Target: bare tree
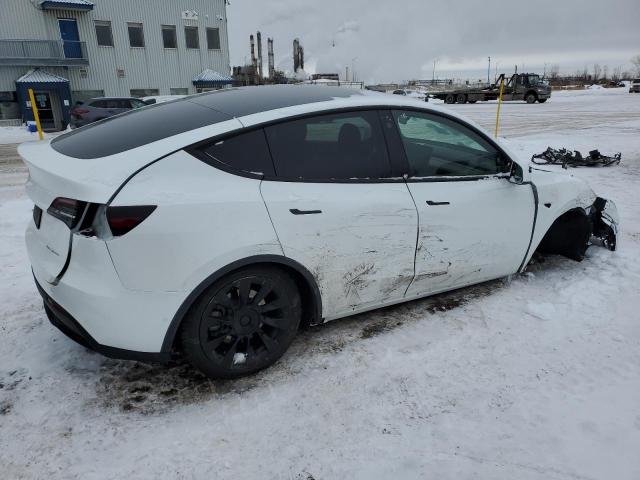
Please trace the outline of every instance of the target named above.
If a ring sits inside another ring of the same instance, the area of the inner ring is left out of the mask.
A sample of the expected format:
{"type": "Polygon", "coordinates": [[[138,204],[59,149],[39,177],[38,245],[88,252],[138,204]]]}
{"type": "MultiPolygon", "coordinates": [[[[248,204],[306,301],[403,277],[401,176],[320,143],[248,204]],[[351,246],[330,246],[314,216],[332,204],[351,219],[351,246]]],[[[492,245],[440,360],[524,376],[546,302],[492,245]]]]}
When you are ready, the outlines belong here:
{"type": "Polygon", "coordinates": [[[559,76],[559,72],[560,68],[558,64],[552,64],[549,71],[549,78],[554,80],[558,79],[559,76]]]}
{"type": "Polygon", "coordinates": [[[603,68],[603,79],[606,80],[608,79],[608,72],[609,68],[608,65],[605,65],[603,68]]]}
{"type": "Polygon", "coordinates": [[[593,81],[596,82],[600,79],[602,73],[602,69],[600,65],[596,63],[596,64],[593,65],[593,81]]]}
{"type": "Polygon", "coordinates": [[[612,81],[617,82],[619,82],[622,78],[622,66],[618,66],[613,69],[612,78],[611,76],[612,81]]]}
{"type": "Polygon", "coordinates": [[[631,59],[631,63],[633,64],[635,70],[635,74],[638,76],[640,76],[640,55],[636,55],[631,59]]]}

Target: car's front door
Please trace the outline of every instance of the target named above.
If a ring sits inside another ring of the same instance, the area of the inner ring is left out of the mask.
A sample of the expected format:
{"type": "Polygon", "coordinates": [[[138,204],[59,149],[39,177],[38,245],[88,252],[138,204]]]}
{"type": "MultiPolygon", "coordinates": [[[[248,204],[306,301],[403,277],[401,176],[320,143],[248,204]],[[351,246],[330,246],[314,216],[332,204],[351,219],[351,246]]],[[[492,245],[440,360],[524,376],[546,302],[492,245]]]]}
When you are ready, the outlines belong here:
{"type": "Polygon", "coordinates": [[[515,185],[507,180],[505,172],[510,162],[485,138],[467,126],[455,120],[431,113],[401,110],[392,112],[407,158],[407,184],[417,206],[420,222],[416,252],[415,278],[407,293],[408,297],[441,291],[508,275],[516,272],[524,258],[529,245],[535,213],[535,203],[531,185],[515,185]]]}
{"type": "Polygon", "coordinates": [[[264,128],[274,162],[276,178],[262,181],[261,191],[285,255],[306,266],[315,278],[322,294],[324,318],[331,319],[356,311],[402,299],[413,277],[416,232],[418,223],[416,210],[410,194],[402,178],[393,178],[380,120],[377,111],[361,111],[317,116],[291,121],[264,128]]]}

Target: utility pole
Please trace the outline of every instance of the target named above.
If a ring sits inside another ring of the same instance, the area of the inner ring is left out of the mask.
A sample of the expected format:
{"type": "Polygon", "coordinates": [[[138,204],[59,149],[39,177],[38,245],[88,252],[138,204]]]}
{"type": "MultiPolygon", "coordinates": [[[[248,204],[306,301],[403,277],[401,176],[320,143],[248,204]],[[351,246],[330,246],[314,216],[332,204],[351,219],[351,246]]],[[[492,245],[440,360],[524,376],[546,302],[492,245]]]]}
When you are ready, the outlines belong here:
{"type": "Polygon", "coordinates": [[[435,75],[436,65],[437,59],[434,59],[433,62],[432,83],[432,85],[435,84],[435,75]]]}
{"type": "Polygon", "coordinates": [[[490,74],[491,62],[491,58],[489,55],[488,60],[488,67],[487,80],[487,84],[490,84],[490,74]]]}

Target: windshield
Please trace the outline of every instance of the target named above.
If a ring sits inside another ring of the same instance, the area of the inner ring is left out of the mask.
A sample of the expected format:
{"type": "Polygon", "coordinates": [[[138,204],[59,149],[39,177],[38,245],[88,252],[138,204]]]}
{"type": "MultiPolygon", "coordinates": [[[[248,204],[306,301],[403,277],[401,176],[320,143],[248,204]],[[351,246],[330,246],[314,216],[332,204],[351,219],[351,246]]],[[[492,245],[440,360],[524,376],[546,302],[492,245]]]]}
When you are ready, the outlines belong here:
{"type": "Polygon", "coordinates": [[[529,85],[536,85],[540,83],[540,79],[539,75],[529,75],[528,77],[529,85]]]}

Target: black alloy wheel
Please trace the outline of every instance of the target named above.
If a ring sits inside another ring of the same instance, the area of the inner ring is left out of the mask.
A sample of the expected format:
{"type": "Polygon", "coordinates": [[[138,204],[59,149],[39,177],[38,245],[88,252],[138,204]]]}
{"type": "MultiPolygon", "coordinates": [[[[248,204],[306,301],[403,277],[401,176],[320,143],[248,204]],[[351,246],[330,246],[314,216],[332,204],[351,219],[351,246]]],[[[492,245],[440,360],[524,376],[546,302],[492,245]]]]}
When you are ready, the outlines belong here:
{"type": "Polygon", "coordinates": [[[182,326],[181,338],[185,356],[197,368],[212,378],[234,378],[250,374],[270,366],[282,356],[292,342],[300,324],[301,312],[300,296],[294,281],[284,272],[276,268],[258,266],[243,269],[229,275],[214,283],[196,302],[190,311],[182,326]]]}

